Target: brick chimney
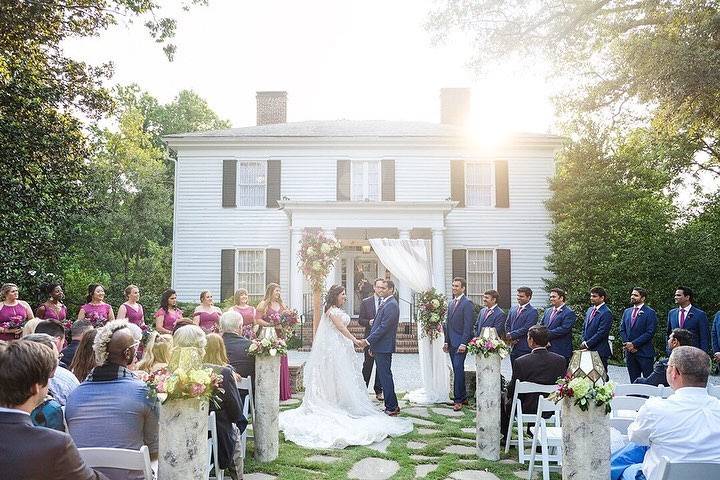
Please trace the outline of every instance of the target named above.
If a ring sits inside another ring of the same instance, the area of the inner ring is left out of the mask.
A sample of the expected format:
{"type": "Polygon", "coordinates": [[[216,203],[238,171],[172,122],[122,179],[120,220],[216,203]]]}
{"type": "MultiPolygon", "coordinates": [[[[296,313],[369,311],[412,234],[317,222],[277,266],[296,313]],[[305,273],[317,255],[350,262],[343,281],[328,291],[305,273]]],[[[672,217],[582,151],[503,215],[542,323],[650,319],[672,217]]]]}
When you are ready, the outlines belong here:
{"type": "Polygon", "coordinates": [[[256,93],[257,105],[257,125],[287,123],[287,91],[259,91],[256,93]]]}
{"type": "Polygon", "coordinates": [[[441,98],[441,124],[447,124],[461,127],[465,125],[470,113],[470,102],[471,92],[470,88],[442,88],[440,96],[441,98]]]}

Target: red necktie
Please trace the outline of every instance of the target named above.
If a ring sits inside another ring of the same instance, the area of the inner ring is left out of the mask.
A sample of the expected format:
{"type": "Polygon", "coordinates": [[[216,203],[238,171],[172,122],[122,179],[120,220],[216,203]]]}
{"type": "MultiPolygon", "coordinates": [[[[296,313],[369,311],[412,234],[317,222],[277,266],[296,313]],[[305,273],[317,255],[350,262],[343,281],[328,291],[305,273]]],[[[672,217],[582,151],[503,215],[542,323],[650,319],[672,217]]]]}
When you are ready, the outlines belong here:
{"type": "Polygon", "coordinates": [[[588,324],[592,322],[597,313],[597,308],[593,308],[593,310],[591,314],[590,318],[588,322],[588,324]]]}
{"type": "Polygon", "coordinates": [[[639,310],[639,308],[638,307],[634,307],[633,310],[631,317],[631,327],[634,327],[636,323],[639,310]]]}
{"type": "Polygon", "coordinates": [[[686,317],[686,313],[684,309],[681,309],[680,316],[679,324],[680,328],[684,328],[684,325],[686,317]]]}

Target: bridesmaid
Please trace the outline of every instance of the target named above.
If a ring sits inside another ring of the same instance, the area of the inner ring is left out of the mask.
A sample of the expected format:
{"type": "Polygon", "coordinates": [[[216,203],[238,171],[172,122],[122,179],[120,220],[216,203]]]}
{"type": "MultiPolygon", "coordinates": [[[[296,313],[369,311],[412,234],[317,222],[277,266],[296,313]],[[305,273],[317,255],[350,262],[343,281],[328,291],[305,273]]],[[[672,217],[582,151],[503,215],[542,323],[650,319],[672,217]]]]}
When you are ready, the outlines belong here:
{"type": "Polygon", "coordinates": [[[193,319],[196,325],[199,325],[206,333],[219,332],[219,319],[222,314],[222,310],[214,305],[212,293],[207,290],[201,292],[200,297],[201,304],[196,307],[193,313],[193,319]]]}
{"type": "MultiPolygon", "coordinates": [[[[266,290],[265,296],[258,306],[256,314],[256,323],[267,328],[273,327],[273,325],[262,318],[271,310],[280,313],[288,308],[282,303],[280,287],[277,283],[270,283],[266,290]]],[[[281,357],[280,370],[280,400],[284,401],[291,398],[291,392],[289,368],[288,360],[286,355],[281,357]]],[[[280,329],[275,329],[276,337],[281,335],[280,329]]],[[[259,333],[258,337],[263,336],[259,333]]]]}
{"type": "Polygon", "coordinates": [[[234,293],[234,305],[230,308],[242,316],[243,320],[243,328],[254,325],[256,316],[256,308],[248,304],[249,295],[247,289],[241,288],[234,293]]]}
{"type": "MultiPolygon", "coordinates": [[[[19,299],[19,291],[17,285],[10,283],[4,283],[0,289],[0,298],[2,302],[0,309],[0,324],[7,322],[14,322],[21,323],[34,318],[32,310],[28,303],[19,299]]],[[[0,340],[13,340],[20,337],[23,328],[6,328],[0,326],[0,340]]]]}
{"type": "Polygon", "coordinates": [[[103,286],[99,284],[90,284],[88,287],[88,293],[86,297],[86,303],[80,309],[76,320],[89,319],[95,328],[115,319],[114,313],[111,305],[104,302],[105,294],[103,286]]]}
{"type": "Polygon", "coordinates": [[[140,296],[139,288],[135,285],[131,284],[126,287],[124,291],[127,301],[119,307],[117,318],[120,319],[126,319],[130,322],[140,326],[141,328],[145,326],[144,315],[144,310],[141,304],[138,303],[140,296]]]}
{"type": "Polygon", "coordinates": [[[36,317],[41,319],[50,320],[54,320],[64,324],[67,317],[67,311],[66,306],[61,302],[64,298],[64,293],[61,285],[54,283],[50,283],[44,287],[47,300],[36,309],[36,317]]]}
{"type": "Polygon", "coordinates": [[[156,330],[161,334],[168,334],[172,335],[175,324],[178,320],[182,318],[182,311],[177,308],[177,297],[176,292],[172,289],[166,289],[162,294],[160,303],[161,307],[154,314],[156,330]]]}

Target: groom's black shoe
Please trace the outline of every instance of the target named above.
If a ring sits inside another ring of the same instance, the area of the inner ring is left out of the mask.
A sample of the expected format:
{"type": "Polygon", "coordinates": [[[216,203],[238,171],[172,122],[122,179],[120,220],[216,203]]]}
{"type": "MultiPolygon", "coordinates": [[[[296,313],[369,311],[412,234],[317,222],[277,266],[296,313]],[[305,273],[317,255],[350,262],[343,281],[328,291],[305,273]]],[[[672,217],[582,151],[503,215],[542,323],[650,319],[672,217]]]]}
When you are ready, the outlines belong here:
{"type": "Polygon", "coordinates": [[[394,411],[388,410],[386,408],[385,412],[387,415],[392,416],[396,416],[400,413],[400,409],[398,406],[394,411]]]}

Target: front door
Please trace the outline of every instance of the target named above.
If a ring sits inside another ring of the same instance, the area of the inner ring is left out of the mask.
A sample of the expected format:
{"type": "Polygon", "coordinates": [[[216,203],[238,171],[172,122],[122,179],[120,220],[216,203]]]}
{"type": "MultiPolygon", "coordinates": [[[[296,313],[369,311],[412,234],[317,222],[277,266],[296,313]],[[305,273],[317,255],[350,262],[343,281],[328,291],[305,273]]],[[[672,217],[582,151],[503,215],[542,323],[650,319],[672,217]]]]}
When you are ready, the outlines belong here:
{"type": "Polygon", "coordinates": [[[354,265],[353,306],[353,314],[358,316],[361,303],[363,299],[373,295],[373,282],[378,276],[378,258],[371,254],[370,255],[357,257],[354,260],[354,265]]]}

